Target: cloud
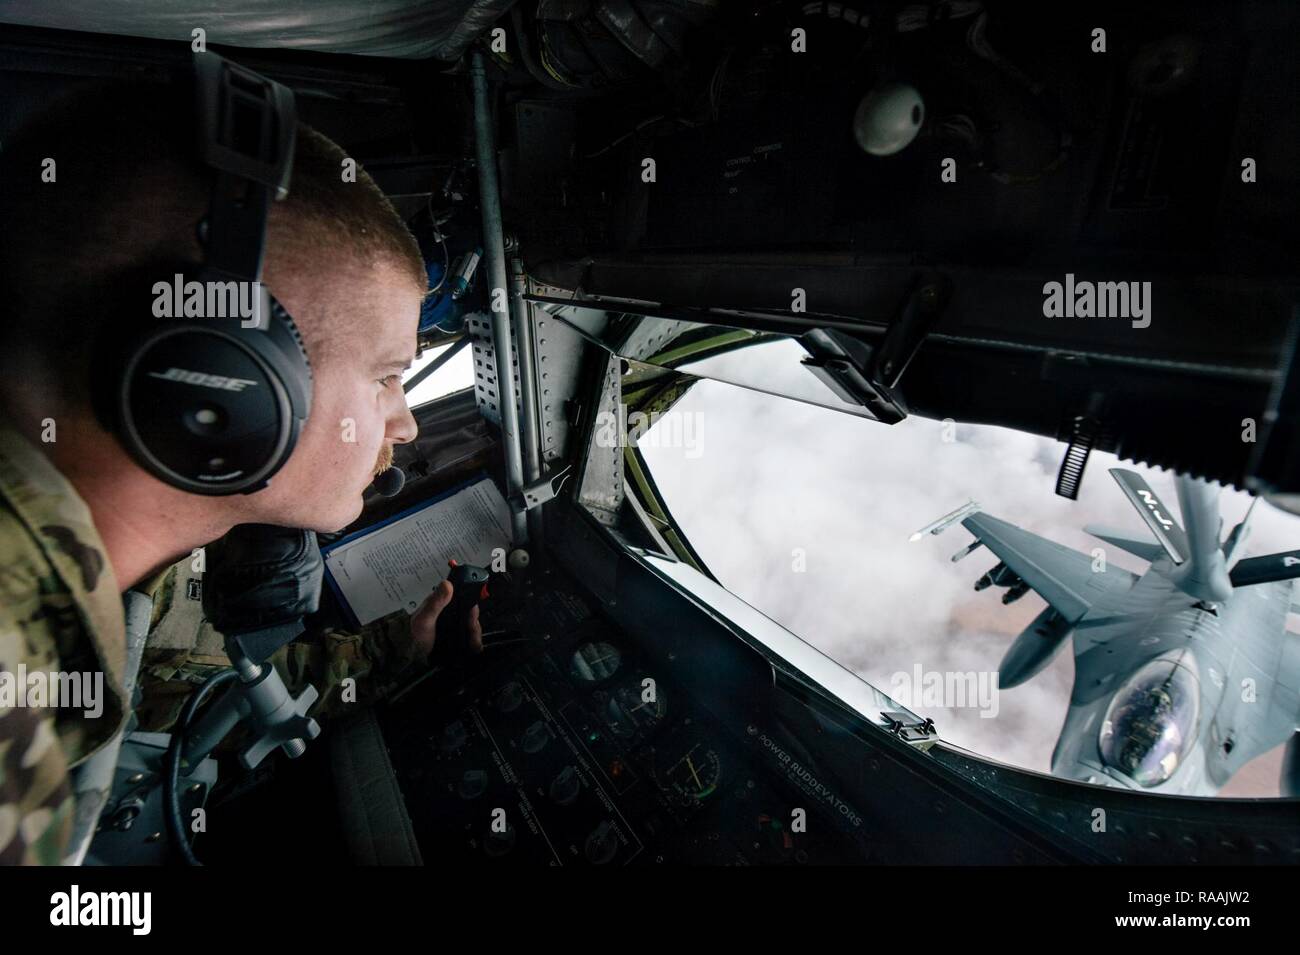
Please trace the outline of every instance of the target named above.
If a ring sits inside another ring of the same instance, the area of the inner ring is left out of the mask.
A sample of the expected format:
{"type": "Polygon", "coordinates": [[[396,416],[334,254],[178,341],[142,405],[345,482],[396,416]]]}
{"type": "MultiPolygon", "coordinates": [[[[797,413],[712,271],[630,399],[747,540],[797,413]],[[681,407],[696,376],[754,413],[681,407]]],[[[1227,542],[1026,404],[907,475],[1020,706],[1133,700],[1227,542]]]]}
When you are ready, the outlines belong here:
{"type": "MultiPolygon", "coordinates": [[[[911,533],[973,498],[989,513],[1086,554],[1104,543],[1081,530],[1086,523],[1105,523],[1146,535],[1144,527],[1106,470],[1119,462],[1110,454],[1093,453],[1076,503],[1053,494],[1063,444],[1042,437],[994,427],[950,424],[914,417],[894,426],[705,379],[689,392],[672,412],[700,415],[703,453],[691,460],[682,448],[646,448],[644,453],[664,498],[710,569],[734,593],[885,692],[898,671],[994,671],[1011,641],[1045,605],[1034,592],[1005,608],[998,588],[975,593],[971,584],[997,560],[983,547],[955,565],[949,558],[972,539],[962,527],[909,544],[911,533]],[[794,571],[799,551],[807,572],[794,571]]],[[[982,718],[976,709],[913,708],[934,720],[946,740],[990,758],[1045,773],[1070,700],[1074,658],[1068,641],[1048,668],[1024,685],[1000,693],[997,718],[982,718]]],[[[1246,552],[1254,554],[1289,549],[1300,543],[1300,520],[1261,503],[1246,552]]],[[[1229,786],[1232,795],[1278,795],[1279,750],[1248,766],[1229,786]]],[[[1177,506],[1172,475],[1125,463],[1143,475],[1171,507],[1177,506]]],[[[1228,490],[1221,501],[1225,524],[1232,527],[1246,511],[1248,495],[1228,490]]],[[[775,352],[755,361],[746,373],[760,380],[778,380],[766,367],[787,360],[775,352]]],[[[1146,563],[1106,545],[1106,560],[1140,574],[1146,563]]]]}

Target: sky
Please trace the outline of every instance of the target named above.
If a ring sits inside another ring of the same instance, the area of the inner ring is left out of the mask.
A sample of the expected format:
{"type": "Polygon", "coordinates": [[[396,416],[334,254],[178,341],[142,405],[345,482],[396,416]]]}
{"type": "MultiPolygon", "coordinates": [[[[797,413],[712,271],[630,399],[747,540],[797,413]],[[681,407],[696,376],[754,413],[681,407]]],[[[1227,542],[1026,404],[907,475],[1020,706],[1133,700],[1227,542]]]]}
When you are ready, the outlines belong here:
{"type": "MultiPolygon", "coordinates": [[[[442,367],[415,387],[407,396],[408,404],[413,407],[450,393],[473,385],[472,358],[472,348],[465,347],[442,367]]],[[[403,383],[408,381],[428,364],[447,350],[450,344],[434,348],[427,349],[402,376],[403,383]]]]}
{"type": "MultiPolygon", "coordinates": [[[[962,526],[909,543],[910,534],[972,499],[988,513],[1087,554],[1104,543],[1081,530],[1088,523],[1102,523],[1150,536],[1107,470],[1116,464],[1139,472],[1171,508],[1177,507],[1173,475],[1094,452],[1076,502],[1056,496],[1053,487],[1065,445],[1039,436],[986,426],[948,425],[914,416],[894,426],[716,381],[700,381],[646,437],[663,428],[683,437],[677,442],[642,440],[642,450],[666,502],[713,574],[731,591],[886,693],[899,671],[994,671],[1011,641],[1046,604],[1032,591],[1012,606],[1003,606],[998,587],[975,593],[973,582],[997,562],[983,547],[955,565],[950,557],[973,539],[962,526]],[[692,428],[671,420],[671,415],[693,415],[692,428]],[[796,571],[801,550],[806,570],[796,571]]],[[[1067,709],[1074,671],[1069,641],[1050,666],[1025,684],[999,693],[997,717],[982,718],[976,708],[910,707],[920,715],[932,717],[944,739],[992,759],[1045,773],[1067,709]]],[[[1300,547],[1300,518],[1260,502],[1244,552],[1248,556],[1300,547]]],[[[1249,763],[1220,794],[1227,796],[1277,796],[1282,747],[1249,763]]],[[[1226,532],[1244,516],[1250,497],[1227,489],[1220,504],[1226,532]]],[[[746,357],[755,380],[774,380],[786,358],[775,351],[759,360],[746,357]]],[[[1107,546],[1107,559],[1137,574],[1146,562],[1107,546]]],[[[1292,615],[1289,626],[1300,631],[1300,618],[1292,615]]]]}

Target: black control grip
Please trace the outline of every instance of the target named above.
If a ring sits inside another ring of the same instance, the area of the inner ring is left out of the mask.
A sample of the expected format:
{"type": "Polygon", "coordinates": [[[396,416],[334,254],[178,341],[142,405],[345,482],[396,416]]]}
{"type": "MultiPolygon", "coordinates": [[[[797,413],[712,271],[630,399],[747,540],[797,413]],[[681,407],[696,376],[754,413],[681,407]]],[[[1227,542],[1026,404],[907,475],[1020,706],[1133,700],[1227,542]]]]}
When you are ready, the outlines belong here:
{"type": "Polygon", "coordinates": [[[447,579],[453,586],[453,596],[449,605],[443,609],[437,620],[434,647],[430,657],[430,663],[447,665],[462,662],[473,655],[469,623],[469,617],[474,607],[487,597],[488,570],[477,566],[461,564],[452,561],[447,579]]]}

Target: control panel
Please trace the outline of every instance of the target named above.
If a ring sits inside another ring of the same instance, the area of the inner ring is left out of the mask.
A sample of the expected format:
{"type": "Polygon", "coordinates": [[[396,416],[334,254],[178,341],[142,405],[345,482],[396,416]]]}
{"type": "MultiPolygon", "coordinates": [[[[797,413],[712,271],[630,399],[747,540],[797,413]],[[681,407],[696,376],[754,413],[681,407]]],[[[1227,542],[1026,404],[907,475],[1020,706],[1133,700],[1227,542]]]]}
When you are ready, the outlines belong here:
{"type": "Polygon", "coordinates": [[[384,735],[426,864],[616,865],[685,862],[710,864],[835,863],[859,858],[834,818],[765,759],[757,727],[726,725],[655,665],[630,636],[590,608],[573,587],[494,581],[482,612],[488,649],[466,669],[437,672],[398,697],[381,717],[384,735]]]}

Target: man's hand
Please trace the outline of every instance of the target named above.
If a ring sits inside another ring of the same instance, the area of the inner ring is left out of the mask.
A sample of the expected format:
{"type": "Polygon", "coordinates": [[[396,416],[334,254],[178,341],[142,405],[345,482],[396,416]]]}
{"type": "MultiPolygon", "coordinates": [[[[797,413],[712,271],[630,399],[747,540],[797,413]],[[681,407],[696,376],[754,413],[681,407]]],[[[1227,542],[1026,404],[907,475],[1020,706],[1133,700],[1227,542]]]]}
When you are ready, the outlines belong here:
{"type": "MultiPolygon", "coordinates": [[[[421,660],[426,660],[434,647],[437,621],[440,614],[453,599],[453,587],[449,581],[443,580],[433,592],[413,614],[410,621],[412,637],[418,648],[421,660]]],[[[482,652],[482,632],[479,620],[479,608],[476,604],[470,613],[468,625],[473,653],[482,652]]]]}

